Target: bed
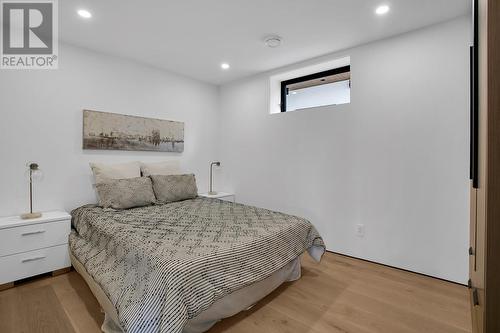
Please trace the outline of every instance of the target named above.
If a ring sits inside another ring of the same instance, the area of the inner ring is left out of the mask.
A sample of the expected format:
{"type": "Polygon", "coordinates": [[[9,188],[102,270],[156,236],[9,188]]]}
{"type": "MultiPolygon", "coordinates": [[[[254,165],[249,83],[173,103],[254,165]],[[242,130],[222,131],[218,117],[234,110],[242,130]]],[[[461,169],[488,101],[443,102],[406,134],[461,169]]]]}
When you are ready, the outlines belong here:
{"type": "Polygon", "coordinates": [[[98,300],[105,313],[104,332],[147,332],[196,333],[206,331],[219,320],[232,315],[251,306],[284,282],[300,278],[300,255],[307,251],[318,262],[325,250],[322,239],[312,224],[303,218],[245,205],[216,199],[198,197],[193,199],[170,203],[123,210],[104,209],[94,205],[88,205],[75,209],[72,213],[73,230],[70,235],[70,256],[74,267],[83,277],[98,300]]]}

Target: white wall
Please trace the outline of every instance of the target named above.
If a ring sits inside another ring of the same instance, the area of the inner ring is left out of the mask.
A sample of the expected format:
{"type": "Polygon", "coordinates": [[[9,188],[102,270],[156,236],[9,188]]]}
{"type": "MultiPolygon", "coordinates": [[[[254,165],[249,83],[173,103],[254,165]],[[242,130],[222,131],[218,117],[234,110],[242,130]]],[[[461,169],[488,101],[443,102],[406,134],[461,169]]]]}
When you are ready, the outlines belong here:
{"type": "Polygon", "coordinates": [[[345,56],[351,56],[352,86],[350,104],[275,114],[269,114],[269,76],[281,73],[275,71],[226,85],[221,88],[220,151],[226,189],[235,189],[238,201],[303,216],[311,220],[322,234],[330,250],[463,283],[467,280],[468,208],[468,49],[470,23],[466,17],[389,39],[362,46],[281,70],[286,71],[302,66],[345,56]],[[366,234],[364,238],[355,237],[355,226],[359,223],[365,224],[366,234]]]}
{"type": "Polygon", "coordinates": [[[0,216],[18,214],[28,209],[28,192],[25,165],[27,161],[37,161],[45,173],[43,181],[36,184],[35,208],[39,210],[62,209],[70,210],[80,205],[95,202],[95,192],[91,185],[91,173],[87,162],[98,161],[113,163],[138,160],[147,161],[159,161],[167,159],[180,159],[183,169],[195,173],[201,190],[206,190],[209,161],[214,160],[218,94],[217,87],[125,60],[109,57],[71,46],[60,45],[60,68],[56,70],[22,71],[1,71],[0,76],[0,216]],[[101,151],[82,150],[82,109],[89,109],[181,121],[185,121],[185,150],[183,154],[151,152],[101,151]]]}

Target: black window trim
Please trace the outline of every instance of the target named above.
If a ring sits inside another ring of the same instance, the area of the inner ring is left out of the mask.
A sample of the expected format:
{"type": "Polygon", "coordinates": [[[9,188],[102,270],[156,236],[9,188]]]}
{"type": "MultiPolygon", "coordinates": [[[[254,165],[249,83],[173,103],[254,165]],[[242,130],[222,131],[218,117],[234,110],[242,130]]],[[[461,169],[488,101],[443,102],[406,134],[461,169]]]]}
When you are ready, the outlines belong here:
{"type": "Polygon", "coordinates": [[[286,103],[287,91],[286,86],[292,84],[298,83],[311,80],[317,79],[322,77],[334,75],[343,73],[350,72],[350,65],[337,68],[320,72],[307,75],[300,77],[295,78],[284,81],[281,82],[281,105],[280,103],[281,112],[286,112],[286,103]]]}

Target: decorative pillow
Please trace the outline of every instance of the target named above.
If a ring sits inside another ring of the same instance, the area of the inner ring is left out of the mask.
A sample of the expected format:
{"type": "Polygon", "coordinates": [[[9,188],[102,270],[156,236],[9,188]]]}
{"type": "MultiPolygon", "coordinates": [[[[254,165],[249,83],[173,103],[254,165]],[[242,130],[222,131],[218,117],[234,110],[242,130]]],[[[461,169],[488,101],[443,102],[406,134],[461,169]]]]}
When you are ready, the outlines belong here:
{"type": "Polygon", "coordinates": [[[103,182],[96,184],[97,191],[99,196],[99,203],[103,208],[124,209],[149,205],[155,203],[155,196],[153,190],[151,178],[146,177],[137,177],[139,178],[119,179],[109,179],[103,182]]]}
{"type": "Polygon", "coordinates": [[[166,203],[189,199],[197,197],[197,188],[195,176],[194,174],[184,174],[182,175],[154,175],[150,176],[153,183],[153,189],[157,200],[162,203],[166,203]]]}
{"type": "Polygon", "coordinates": [[[155,163],[141,163],[140,168],[143,176],[160,175],[176,175],[181,174],[179,163],[179,161],[171,160],[173,161],[167,161],[155,163]]]}
{"type": "Polygon", "coordinates": [[[140,168],[140,162],[129,162],[131,163],[115,164],[110,165],[99,163],[90,163],[90,166],[94,174],[96,184],[103,182],[110,179],[119,179],[134,178],[141,177],[140,168]]]}

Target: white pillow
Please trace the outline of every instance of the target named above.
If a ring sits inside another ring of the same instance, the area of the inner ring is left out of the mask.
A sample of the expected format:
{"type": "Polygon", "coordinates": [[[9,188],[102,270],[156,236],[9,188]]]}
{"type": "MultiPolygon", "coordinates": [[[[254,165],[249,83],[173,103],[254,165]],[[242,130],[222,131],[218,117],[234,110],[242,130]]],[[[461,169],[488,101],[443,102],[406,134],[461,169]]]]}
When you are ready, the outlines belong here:
{"type": "Polygon", "coordinates": [[[93,172],[95,179],[96,184],[102,183],[104,181],[108,179],[121,179],[141,177],[141,173],[140,162],[130,162],[128,163],[118,164],[114,164],[90,163],[90,166],[93,172]]]}
{"type": "Polygon", "coordinates": [[[172,161],[168,161],[153,163],[141,163],[140,168],[143,176],[158,175],[176,175],[181,174],[180,166],[179,161],[175,160],[170,160],[172,161]]]}

